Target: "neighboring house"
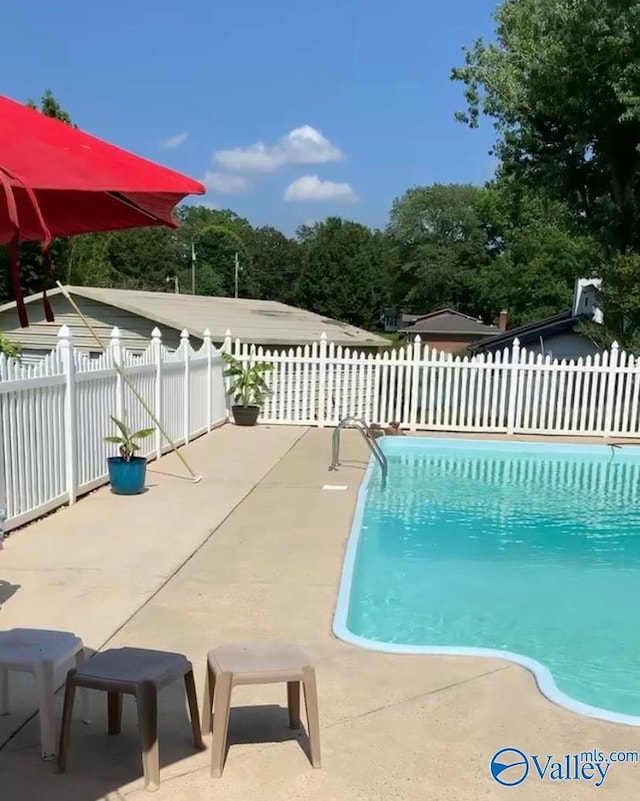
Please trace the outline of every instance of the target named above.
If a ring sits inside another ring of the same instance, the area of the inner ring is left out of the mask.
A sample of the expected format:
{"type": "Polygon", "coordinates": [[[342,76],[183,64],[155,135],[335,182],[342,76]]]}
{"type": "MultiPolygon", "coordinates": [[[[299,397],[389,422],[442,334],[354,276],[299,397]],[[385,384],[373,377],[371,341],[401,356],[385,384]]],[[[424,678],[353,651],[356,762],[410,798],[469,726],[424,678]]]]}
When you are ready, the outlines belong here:
{"type": "Polygon", "coordinates": [[[385,333],[394,333],[412,324],[423,315],[411,314],[405,313],[396,308],[391,308],[385,310],[379,322],[382,329],[385,333]]]}
{"type": "Polygon", "coordinates": [[[475,318],[466,315],[452,309],[446,308],[418,317],[412,324],[405,327],[399,331],[412,341],[416,335],[420,336],[422,343],[448,353],[457,353],[464,350],[471,343],[481,338],[495,333],[498,329],[494,326],[487,325],[475,318]]]}
{"type": "Polygon", "coordinates": [[[601,283],[599,279],[578,279],[575,284],[572,309],[525,325],[503,331],[497,335],[483,339],[471,345],[469,349],[472,354],[491,353],[512,348],[514,339],[518,338],[520,345],[531,352],[556,359],[574,359],[600,353],[601,349],[592,339],[579,331],[579,326],[586,321],[602,324],[602,312],[599,304],[601,283]]]}
{"type": "MultiPolygon", "coordinates": [[[[273,301],[101,288],[77,287],[68,286],[67,290],[96,331],[102,341],[107,343],[114,325],[119,328],[124,346],[133,351],[143,352],[149,344],[152,328],[159,327],[165,345],[173,350],[179,346],[181,329],[186,329],[190,335],[192,345],[197,348],[202,344],[204,330],[208,328],[217,347],[222,345],[227,330],[244,342],[278,350],[313,343],[326,333],[328,341],[362,350],[376,351],[389,345],[385,338],[356,327],[297,308],[273,301]]],[[[61,291],[56,289],[47,293],[56,319],[51,324],[45,320],[41,294],[28,296],[30,326],[21,329],[14,302],[0,306],[0,331],[22,347],[25,360],[41,357],[56,346],[59,328],[65,323],[71,330],[75,346],[93,356],[101,352],[94,339],[61,291]]]]}

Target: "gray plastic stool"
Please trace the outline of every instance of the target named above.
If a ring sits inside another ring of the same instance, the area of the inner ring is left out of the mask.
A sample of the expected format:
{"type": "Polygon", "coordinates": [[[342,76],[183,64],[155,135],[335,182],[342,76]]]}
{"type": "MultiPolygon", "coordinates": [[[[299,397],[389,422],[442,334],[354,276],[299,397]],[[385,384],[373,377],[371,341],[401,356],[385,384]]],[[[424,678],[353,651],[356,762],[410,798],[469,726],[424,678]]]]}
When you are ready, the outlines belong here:
{"type": "Polygon", "coordinates": [[[286,682],[290,727],[300,728],[300,683],[304,687],[311,760],[313,768],[320,768],[321,761],[317,689],[314,669],[304,651],[295,644],[261,641],[228,643],[210,651],[207,660],[207,674],[203,707],[203,730],[208,733],[213,729],[211,775],[216,778],[222,775],[225,760],[232,686],[286,682]]]}
{"type": "Polygon", "coordinates": [[[199,750],[204,748],[202,740],[192,665],[186,657],[176,653],[126,647],[119,649],[111,649],[98,654],[78,668],[69,671],[66,682],[63,715],[58,753],[58,772],[65,772],[75,692],[76,686],[102,690],[108,692],[108,734],[117,734],[121,731],[122,694],[133,694],[137,702],[139,727],[142,744],[142,759],[146,789],[157,789],[160,779],[157,728],[157,693],[159,689],[179,679],[184,679],[191,720],[194,745],[199,750]]]}

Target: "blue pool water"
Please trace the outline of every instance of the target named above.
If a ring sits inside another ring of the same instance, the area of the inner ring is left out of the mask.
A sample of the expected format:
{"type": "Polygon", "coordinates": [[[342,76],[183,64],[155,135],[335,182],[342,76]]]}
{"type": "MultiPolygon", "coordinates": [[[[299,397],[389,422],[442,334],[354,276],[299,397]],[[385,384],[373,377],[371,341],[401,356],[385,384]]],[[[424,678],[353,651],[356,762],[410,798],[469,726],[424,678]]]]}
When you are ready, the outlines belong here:
{"type": "Polygon", "coordinates": [[[341,638],[380,650],[419,652],[490,653],[498,651],[534,670],[541,690],[551,699],[589,715],[640,725],[640,448],[593,447],[391,438],[383,441],[389,461],[389,486],[382,490],[377,467],[371,466],[361,494],[345,565],[334,630],[341,638]]]}

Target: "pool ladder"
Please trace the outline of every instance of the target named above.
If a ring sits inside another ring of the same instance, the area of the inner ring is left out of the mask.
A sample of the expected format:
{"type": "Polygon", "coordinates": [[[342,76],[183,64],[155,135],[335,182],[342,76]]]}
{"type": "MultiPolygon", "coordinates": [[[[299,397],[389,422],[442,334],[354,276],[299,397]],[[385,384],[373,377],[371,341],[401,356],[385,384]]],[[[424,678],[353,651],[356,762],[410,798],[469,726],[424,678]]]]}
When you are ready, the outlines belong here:
{"type": "Polygon", "coordinates": [[[364,420],[352,417],[346,417],[341,420],[336,427],[333,433],[332,440],[332,460],[329,470],[333,471],[337,470],[340,465],[340,443],[341,431],[347,427],[359,430],[366,442],[371,452],[377,461],[381,469],[383,487],[386,486],[388,471],[388,460],[377,442],[370,434],[368,425],[364,420]]]}

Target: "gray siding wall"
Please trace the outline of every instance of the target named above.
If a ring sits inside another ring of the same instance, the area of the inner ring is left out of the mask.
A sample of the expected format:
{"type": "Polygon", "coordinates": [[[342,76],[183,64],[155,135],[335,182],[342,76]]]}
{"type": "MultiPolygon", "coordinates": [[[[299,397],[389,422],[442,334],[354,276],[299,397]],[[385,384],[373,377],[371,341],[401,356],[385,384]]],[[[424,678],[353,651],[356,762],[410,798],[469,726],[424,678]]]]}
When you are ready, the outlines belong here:
{"type": "Polygon", "coordinates": [[[581,357],[591,356],[601,352],[600,348],[588,338],[579,334],[572,332],[568,332],[545,338],[542,343],[538,342],[533,342],[526,345],[526,350],[535,354],[549,355],[553,359],[560,359],[574,360],[581,357]]]}

